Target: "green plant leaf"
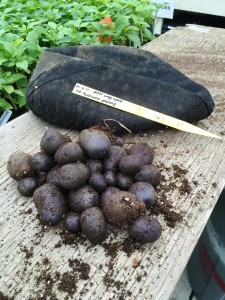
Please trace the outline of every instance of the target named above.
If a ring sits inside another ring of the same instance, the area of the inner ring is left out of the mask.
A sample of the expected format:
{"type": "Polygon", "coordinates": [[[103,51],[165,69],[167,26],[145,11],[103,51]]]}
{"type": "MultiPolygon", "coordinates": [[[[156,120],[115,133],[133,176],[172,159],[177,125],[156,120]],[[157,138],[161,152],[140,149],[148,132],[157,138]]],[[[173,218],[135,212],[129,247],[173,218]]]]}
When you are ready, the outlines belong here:
{"type": "Polygon", "coordinates": [[[23,78],[26,78],[26,76],[22,74],[11,74],[13,75],[9,75],[11,76],[5,79],[7,80],[5,80],[7,84],[12,84],[18,81],[23,78]]]}
{"type": "Polygon", "coordinates": [[[14,93],[23,97],[24,97],[24,93],[20,90],[16,89],[14,89],[13,93],[14,91],[14,93]]]}
{"type": "Polygon", "coordinates": [[[27,35],[26,40],[26,41],[31,43],[38,44],[39,44],[38,32],[35,30],[30,31],[27,35]]]}
{"type": "Polygon", "coordinates": [[[26,97],[25,99],[24,94],[23,96],[21,95],[19,95],[17,99],[17,100],[19,107],[20,108],[26,105],[26,97]]]}
{"type": "Polygon", "coordinates": [[[3,110],[12,109],[13,109],[12,105],[5,100],[6,99],[0,98],[0,106],[3,110]]]}
{"type": "Polygon", "coordinates": [[[16,63],[16,66],[20,69],[27,71],[28,67],[28,61],[26,60],[22,60],[24,61],[20,61],[16,63]]]}
{"type": "Polygon", "coordinates": [[[117,18],[115,24],[115,28],[116,34],[120,34],[126,26],[129,26],[129,23],[127,17],[123,16],[121,16],[117,18]]]}
{"type": "Polygon", "coordinates": [[[144,35],[149,39],[151,40],[153,38],[153,34],[152,33],[149,29],[145,28],[143,30],[144,35]]]}
{"type": "Polygon", "coordinates": [[[0,45],[1,43],[2,45],[3,46],[5,51],[6,51],[10,54],[13,55],[14,53],[14,49],[15,49],[13,44],[12,42],[0,41],[0,45]]]}
{"type": "Polygon", "coordinates": [[[140,47],[141,45],[141,41],[139,37],[138,33],[132,32],[130,33],[128,33],[126,34],[129,39],[130,40],[136,45],[138,46],[136,47],[140,47]]]}
{"type": "Polygon", "coordinates": [[[8,94],[12,94],[14,90],[14,87],[11,85],[3,85],[3,87],[2,87],[8,94]]]}

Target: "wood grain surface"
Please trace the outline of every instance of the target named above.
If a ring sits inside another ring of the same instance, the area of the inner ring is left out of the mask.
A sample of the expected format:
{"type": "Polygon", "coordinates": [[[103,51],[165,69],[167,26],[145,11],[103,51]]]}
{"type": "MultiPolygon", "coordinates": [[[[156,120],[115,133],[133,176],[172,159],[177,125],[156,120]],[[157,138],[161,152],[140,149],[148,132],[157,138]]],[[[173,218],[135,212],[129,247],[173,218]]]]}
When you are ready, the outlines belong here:
{"type": "MultiPolygon", "coordinates": [[[[139,250],[125,251],[123,241],[128,234],[111,228],[105,245],[92,246],[87,240],[81,238],[71,244],[63,240],[60,227],[50,229],[41,225],[32,198],[21,197],[17,191],[17,184],[7,173],[6,166],[9,155],[16,151],[23,151],[32,154],[38,152],[40,139],[46,129],[53,126],[42,121],[29,112],[5,125],[0,128],[0,277],[0,299],[4,295],[17,300],[60,299],[145,299],[164,300],[168,299],[188,261],[191,254],[224,186],[225,174],[225,145],[223,141],[191,134],[167,128],[138,135],[126,137],[126,142],[146,141],[155,148],[155,162],[160,168],[164,176],[165,198],[173,206],[173,210],[182,214],[184,218],[173,228],[168,226],[162,214],[158,216],[163,228],[162,236],[155,243],[146,245],[139,250]],[[185,193],[181,187],[185,183],[189,185],[185,193]],[[86,269],[89,276],[85,277],[81,268],[86,269]],[[177,174],[178,169],[186,172],[177,174]]],[[[206,33],[195,31],[182,27],[165,34],[142,48],[154,52],[188,76],[208,88],[214,99],[216,106],[211,116],[195,125],[218,135],[225,135],[225,96],[224,92],[225,72],[225,30],[212,28],[206,33]]],[[[78,137],[78,132],[59,129],[63,133],[68,133],[74,141],[78,137]]],[[[159,189],[158,194],[164,195],[159,189]]]]}

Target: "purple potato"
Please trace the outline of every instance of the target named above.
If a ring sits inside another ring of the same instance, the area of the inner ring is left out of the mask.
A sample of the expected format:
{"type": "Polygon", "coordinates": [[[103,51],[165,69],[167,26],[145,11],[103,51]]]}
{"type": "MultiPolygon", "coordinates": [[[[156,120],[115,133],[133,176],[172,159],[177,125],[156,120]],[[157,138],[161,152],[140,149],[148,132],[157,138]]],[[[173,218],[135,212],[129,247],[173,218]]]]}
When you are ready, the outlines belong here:
{"type": "Polygon", "coordinates": [[[132,145],[130,149],[130,155],[137,155],[140,159],[142,167],[144,165],[148,165],[152,164],[154,157],[154,151],[152,147],[146,143],[137,143],[133,145],[132,145]]]}
{"type": "Polygon", "coordinates": [[[126,174],[120,173],[118,173],[117,176],[117,187],[120,189],[125,191],[128,190],[133,183],[133,178],[130,176],[126,174]]]}
{"type": "Polygon", "coordinates": [[[146,243],[155,242],[160,237],[162,230],[162,228],[158,220],[149,216],[142,216],[134,220],[134,221],[130,228],[129,233],[130,237],[134,240],[142,244],[146,243]]]}
{"type": "Polygon", "coordinates": [[[146,206],[146,208],[150,208],[153,204],[155,202],[156,196],[155,190],[152,185],[146,182],[135,182],[135,183],[131,185],[128,191],[128,192],[132,193],[137,196],[140,200],[144,202],[146,206]]]}
{"type": "Polygon", "coordinates": [[[108,137],[102,132],[97,130],[91,129],[85,129],[81,131],[79,138],[81,145],[82,148],[87,155],[91,158],[98,159],[102,159],[108,155],[111,147],[111,143],[108,137]]]}
{"type": "Polygon", "coordinates": [[[90,175],[89,180],[89,184],[94,187],[95,190],[99,192],[101,192],[105,190],[107,186],[107,183],[105,178],[102,174],[98,173],[94,173],[90,175]]]}
{"type": "Polygon", "coordinates": [[[114,172],[110,171],[106,171],[103,175],[105,178],[106,182],[108,186],[116,186],[117,182],[117,178],[114,172]]]}
{"type": "Polygon", "coordinates": [[[62,217],[65,211],[65,200],[63,195],[61,191],[55,186],[48,183],[46,183],[40,187],[34,192],[33,199],[36,207],[40,216],[40,219],[43,224],[47,226],[54,226],[58,224],[62,219],[62,217]]]}
{"type": "Polygon", "coordinates": [[[94,206],[99,207],[99,196],[98,194],[93,187],[86,185],[83,186],[75,190],[71,190],[69,193],[68,199],[71,210],[75,212],[80,214],[88,208],[92,207],[94,206]]]}
{"type": "Polygon", "coordinates": [[[56,152],[54,158],[58,165],[63,165],[80,161],[83,159],[84,154],[82,149],[78,143],[71,142],[67,142],[60,146],[56,152]]]}
{"type": "Polygon", "coordinates": [[[43,151],[39,152],[38,152],[32,156],[32,161],[31,159],[32,166],[35,171],[39,173],[44,172],[48,172],[55,164],[54,157],[48,154],[43,151]]]}
{"type": "Polygon", "coordinates": [[[119,162],[119,168],[120,172],[128,175],[132,175],[140,171],[141,167],[141,162],[138,156],[136,155],[128,155],[126,156],[121,158],[119,162]]]}
{"type": "Polygon", "coordinates": [[[55,185],[56,187],[60,187],[59,176],[59,171],[60,167],[58,166],[53,167],[49,172],[48,172],[46,180],[48,184],[49,183],[55,185]]]}
{"type": "Polygon", "coordinates": [[[51,155],[54,155],[60,146],[65,143],[69,141],[70,138],[67,136],[61,134],[58,130],[52,129],[47,129],[42,137],[40,143],[40,149],[51,155]]]}
{"type": "Polygon", "coordinates": [[[83,163],[79,162],[77,163],[71,164],[67,164],[63,166],[59,169],[59,177],[58,175],[60,186],[66,189],[75,189],[83,185],[87,180],[90,174],[90,172],[86,165],[83,163]]]}
{"type": "Polygon", "coordinates": [[[92,208],[87,209],[82,213],[81,218],[81,224],[82,232],[91,243],[95,245],[98,244],[102,243],[106,238],[107,234],[107,224],[103,213],[99,208],[95,207],[90,207],[92,208]]]}
{"type": "Polygon", "coordinates": [[[23,196],[29,197],[33,196],[34,191],[38,188],[38,181],[36,177],[26,177],[22,179],[18,182],[17,190],[18,188],[19,193],[23,196]]]}
{"type": "Polygon", "coordinates": [[[77,233],[81,231],[80,214],[78,214],[74,212],[70,212],[66,217],[64,221],[64,228],[69,232],[73,233],[77,233]]]}
{"type": "Polygon", "coordinates": [[[135,181],[139,181],[146,182],[150,183],[153,187],[156,187],[160,182],[161,178],[161,174],[159,170],[156,166],[152,165],[144,165],[139,172],[136,173],[134,177],[135,181]]]}

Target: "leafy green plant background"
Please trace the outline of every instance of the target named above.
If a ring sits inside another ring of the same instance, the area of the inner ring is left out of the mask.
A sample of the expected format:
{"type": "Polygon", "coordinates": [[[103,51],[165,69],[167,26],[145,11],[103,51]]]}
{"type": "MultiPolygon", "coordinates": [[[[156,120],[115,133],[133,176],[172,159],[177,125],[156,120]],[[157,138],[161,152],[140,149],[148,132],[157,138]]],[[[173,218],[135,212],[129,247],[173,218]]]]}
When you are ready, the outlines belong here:
{"type": "Polygon", "coordinates": [[[156,6],[150,3],[150,0],[87,0],[83,1],[63,0],[0,0],[0,114],[9,109],[17,110],[22,107],[26,106],[25,94],[30,76],[43,49],[58,46],[100,44],[105,44],[99,40],[100,33],[103,38],[110,35],[112,36],[112,44],[117,45],[139,46],[155,38],[149,29],[153,26],[154,18],[156,11],[156,6]],[[101,24],[98,22],[108,16],[110,15],[113,22],[113,30],[106,24],[101,24]]]}

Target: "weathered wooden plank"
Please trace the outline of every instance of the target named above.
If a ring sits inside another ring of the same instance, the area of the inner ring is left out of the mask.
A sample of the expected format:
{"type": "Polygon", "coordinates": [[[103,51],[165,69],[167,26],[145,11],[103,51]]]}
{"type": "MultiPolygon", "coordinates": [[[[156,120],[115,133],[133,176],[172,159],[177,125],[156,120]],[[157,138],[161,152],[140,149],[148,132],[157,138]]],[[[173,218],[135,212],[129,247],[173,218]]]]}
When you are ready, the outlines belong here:
{"type": "MultiPolygon", "coordinates": [[[[37,213],[31,198],[21,197],[16,190],[16,183],[7,175],[6,164],[9,156],[12,152],[20,150],[33,154],[39,150],[39,141],[46,128],[52,126],[40,120],[30,112],[0,128],[0,152],[1,156],[0,165],[0,188],[1,192],[0,223],[0,291],[14,299],[52,299],[162,299],[168,299],[186,264],[197,241],[224,186],[225,170],[224,142],[170,129],[166,129],[149,132],[143,135],[127,136],[126,141],[147,141],[156,149],[155,161],[160,167],[165,177],[165,190],[172,184],[166,195],[167,200],[172,203],[176,211],[183,213],[183,220],[174,228],[168,227],[162,215],[158,216],[164,228],[162,236],[156,243],[147,245],[140,250],[135,250],[129,256],[122,249],[122,241],[126,233],[118,233],[116,240],[113,240],[114,235],[111,231],[104,247],[99,245],[92,248],[89,242],[81,240],[81,243],[66,244],[62,242],[60,228],[49,229],[42,226],[36,217],[37,213]],[[79,267],[82,262],[90,266],[89,279],[83,279],[79,267]],[[190,190],[183,194],[180,187],[184,179],[188,180],[190,190]],[[67,275],[68,287],[67,291],[62,291],[61,282],[65,280],[67,275]],[[183,170],[187,170],[186,174],[178,176],[176,166],[183,170]],[[111,244],[111,256],[107,249],[111,244]],[[76,259],[75,264],[71,261],[76,259]],[[72,271],[72,275],[67,273],[72,271]]],[[[193,79],[205,85],[210,91],[216,103],[216,107],[213,113],[207,120],[201,121],[197,125],[218,135],[225,131],[224,119],[225,115],[223,86],[225,78],[224,70],[225,62],[225,55],[224,30],[213,29],[206,33],[195,32],[185,28],[179,28],[164,35],[144,47],[148,50],[153,51],[193,79]]],[[[63,133],[67,132],[74,140],[78,137],[78,132],[59,129],[63,133]]],[[[164,191],[158,191],[159,196],[164,191]]]]}

